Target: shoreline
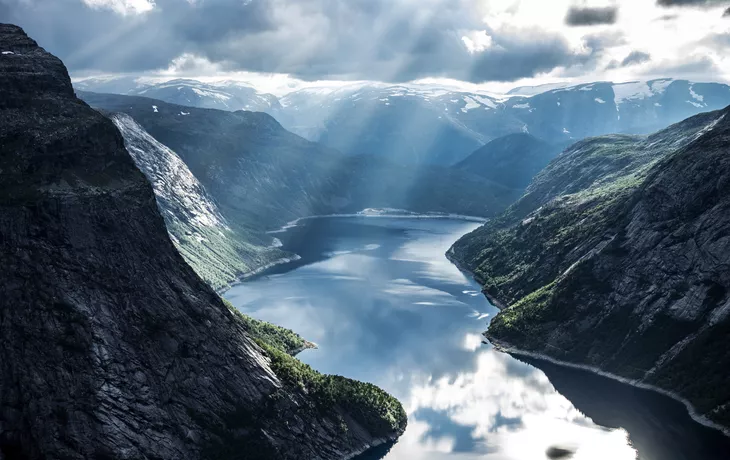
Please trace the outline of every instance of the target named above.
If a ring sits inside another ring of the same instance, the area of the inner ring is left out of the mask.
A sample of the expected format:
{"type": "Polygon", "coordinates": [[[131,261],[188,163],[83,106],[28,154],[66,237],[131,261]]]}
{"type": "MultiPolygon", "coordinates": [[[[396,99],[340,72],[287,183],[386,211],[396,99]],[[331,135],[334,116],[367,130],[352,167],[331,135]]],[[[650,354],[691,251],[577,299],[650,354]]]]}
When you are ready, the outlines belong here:
{"type": "Polygon", "coordinates": [[[714,429],[720,432],[726,436],[730,437],[730,429],[716,423],[704,416],[699,414],[691,402],[677,393],[649,384],[636,380],[629,379],[625,377],[605,371],[597,367],[588,365],[559,360],[550,356],[545,354],[526,351],[515,347],[505,342],[501,342],[488,336],[486,331],[483,335],[485,336],[496,350],[511,355],[522,356],[568,368],[576,369],[585,371],[644,390],[652,391],[663,395],[683,404],[687,410],[692,420],[708,428],[714,429]]]}
{"type": "Polygon", "coordinates": [[[245,273],[239,276],[234,280],[227,284],[227,286],[217,289],[216,292],[220,297],[226,292],[248,279],[257,275],[264,271],[279,265],[290,263],[301,259],[300,255],[294,254],[291,256],[278,259],[245,273]]]}
{"type": "MultiPolygon", "coordinates": [[[[546,354],[531,352],[519,349],[506,342],[502,342],[489,336],[488,329],[482,334],[497,351],[511,355],[522,356],[568,368],[583,370],[633,387],[658,393],[670,398],[683,404],[692,420],[708,428],[715,429],[730,438],[730,428],[716,423],[705,416],[698,413],[693,404],[687,399],[675,392],[656,386],[608,372],[594,366],[559,360],[546,354]]],[[[482,284],[471,270],[465,268],[453,258],[452,246],[446,253],[446,258],[460,270],[467,274],[483,288],[482,284]]],[[[482,293],[490,303],[501,311],[507,306],[482,289],[482,293]]]]}
{"type": "MultiPolygon", "coordinates": [[[[357,213],[341,214],[317,215],[302,217],[289,222],[278,229],[274,230],[266,231],[265,234],[276,234],[283,233],[290,229],[298,226],[300,222],[308,220],[331,218],[351,218],[355,217],[374,218],[430,219],[449,219],[485,223],[489,219],[481,217],[455,214],[435,213],[427,213],[425,214],[413,213],[406,210],[380,209],[368,208],[357,213]]],[[[234,287],[259,274],[271,268],[300,260],[302,258],[297,254],[292,253],[291,257],[284,257],[258,267],[237,277],[225,286],[214,290],[220,297],[234,287]]],[[[270,247],[275,248],[281,248],[283,245],[279,239],[274,236],[274,241],[270,247]]]]}
{"type": "Polygon", "coordinates": [[[288,229],[297,227],[301,221],[317,219],[334,218],[351,218],[355,217],[370,218],[389,218],[412,219],[449,219],[485,223],[490,219],[483,217],[457,214],[435,213],[413,213],[406,210],[382,210],[369,208],[357,213],[330,214],[324,215],[315,215],[298,218],[289,222],[278,229],[266,231],[267,234],[285,233],[288,229]]]}

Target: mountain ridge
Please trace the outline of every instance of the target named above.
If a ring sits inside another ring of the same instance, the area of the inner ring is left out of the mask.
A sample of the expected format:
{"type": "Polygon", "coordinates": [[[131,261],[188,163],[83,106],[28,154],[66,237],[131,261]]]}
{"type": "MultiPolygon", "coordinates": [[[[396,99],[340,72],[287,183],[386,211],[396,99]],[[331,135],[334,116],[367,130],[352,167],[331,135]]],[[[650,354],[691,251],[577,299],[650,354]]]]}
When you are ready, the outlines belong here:
{"type": "MultiPolygon", "coordinates": [[[[699,415],[727,428],[730,423],[725,365],[729,358],[721,344],[728,331],[728,312],[727,245],[730,167],[725,154],[730,143],[729,107],[720,111],[698,115],[648,137],[625,139],[630,144],[604,148],[599,157],[615,159],[601,164],[605,169],[577,186],[561,184],[561,162],[575,161],[569,150],[560,155],[533,182],[525,196],[500,217],[458,241],[448,255],[473,272],[489,297],[495,299],[502,309],[490,324],[487,336],[496,343],[561,361],[597,368],[622,378],[666,390],[690,401],[699,415]],[[558,188],[543,187],[555,180],[558,188]]],[[[580,144],[572,152],[593,161],[580,144]]]]}

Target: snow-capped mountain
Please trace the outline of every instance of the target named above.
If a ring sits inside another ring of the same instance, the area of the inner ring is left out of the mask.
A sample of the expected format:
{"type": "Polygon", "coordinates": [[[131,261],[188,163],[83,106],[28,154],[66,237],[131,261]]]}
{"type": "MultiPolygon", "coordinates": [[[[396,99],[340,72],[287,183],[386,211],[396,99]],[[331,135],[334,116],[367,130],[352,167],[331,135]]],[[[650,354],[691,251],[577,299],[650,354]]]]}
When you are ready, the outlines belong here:
{"type": "Polygon", "coordinates": [[[118,94],[143,96],[181,105],[203,108],[211,108],[232,111],[241,110],[271,112],[281,108],[277,96],[260,92],[250,85],[241,82],[231,81],[224,81],[210,84],[191,79],[176,79],[162,82],[158,82],[143,78],[129,77],[93,77],[73,82],[76,90],[118,94]]]}
{"type": "Polygon", "coordinates": [[[349,154],[380,154],[396,161],[450,164],[458,162],[492,138],[520,130],[522,125],[509,123],[495,124],[503,101],[493,95],[461,92],[446,88],[421,85],[370,85],[347,86],[335,89],[321,88],[306,88],[281,97],[282,110],[273,114],[286,128],[311,140],[315,140],[349,154]],[[497,128],[488,130],[489,125],[497,128]]]}
{"type": "Polygon", "coordinates": [[[174,80],[163,83],[152,83],[127,78],[103,79],[76,81],[76,88],[93,91],[145,96],[183,105],[233,111],[241,109],[266,112],[274,116],[285,128],[310,140],[319,142],[348,154],[377,154],[398,162],[450,165],[457,163],[491,140],[513,133],[528,133],[548,143],[562,145],[588,137],[612,133],[650,133],[698,113],[722,108],[730,104],[730,86],[718,83],[697,83],[684,80],[662,79],[621,83],[599,82],[574,85],[556,84],[515,88],[504,95],[463,91],[453,87],[419,84],[356,83],[351,85],[310,87],[292,92],[278,99],[274,95],[259,93],[249,85],[232,81],[207,84],[191,80],[174,80]]]}
{"type": "Polygon", "coordinates": [[[525,132],[552,144],[564,144],[587,137],[611,133],[650,133],[700,112],[718,109],[730,105],[730,86],[714,83],[695,83],[684,80],[660,79],[648,81],[621,83],[601,82],[571,86],[549,85],[516,88],[503,96],[455,91],[447,88],[420,87],[416,85],[380,85],[347,87],[331,90],[320,88],[304,89],[282,97],[283,114],[275,113],[286,127],[310,139],[319,141],[347,153],[378,153],[404,160],[451,164],[461,160],[484,143],[510,133],[525,132]]]}

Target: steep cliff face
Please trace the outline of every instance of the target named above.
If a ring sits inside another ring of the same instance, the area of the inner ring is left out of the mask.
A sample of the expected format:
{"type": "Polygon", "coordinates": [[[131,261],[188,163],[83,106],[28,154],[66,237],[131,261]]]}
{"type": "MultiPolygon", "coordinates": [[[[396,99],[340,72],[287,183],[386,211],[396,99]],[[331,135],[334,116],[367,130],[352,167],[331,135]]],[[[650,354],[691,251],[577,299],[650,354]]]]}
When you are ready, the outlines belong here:
{"type": "Polygon", "coordinates": [[[623,139],[614,150],[608,142],[603,155],[624,160],[599,162],[606,168],[592,177],[587,169],[567,183],[563,173],[571,169],[564,163],[586,155],[586,150],[561,155],[532,183],[527,195],[496,221],[463,238],[450,251],[450,257],[474,271],[486,293],[505,308],[490,324],[488,335],[494,342],[572,362],[593,366],[614,374],[676,392],[691,401],[701,415],[730,427],[730,354],[724,345],[730,332],[730,269],[730,109],[697,116],[650,137],[651,141],[623,139]]]}
{"type": "Polygon", "coordinates": [[[395,438],[404,430],[405,416],[398,402],[373,386],[314,373],[256,334],[250,323],[241,320],[186,264],[169,239],[151,187],[125,150],[123,140],[113,123],[75,97],[65,67],[13,25],[0,25],[0,50],[11,52],[0,55],[0,204],[0,378],[0,451],[5,460],[52,458],[163,458],[345,458],[381,440],[395,438]],[[308,378],[292,378],[292,368],[308,378]]]}
{"type": "Polygon", "coordinates": [[[276,248],[276,240],[235,225],[223,216],[218,206],[202,184],[196,178],[176,153],[156,140],[128,115],[118,113],[108,115],[124,138],[126,148],[139,168],[153,185],[159,208],[175,245],[188,262],[205,281],[215,289],[224,288],[232,279],[251,273],[276,261],[288,260],[294,256],[276,248]]]}

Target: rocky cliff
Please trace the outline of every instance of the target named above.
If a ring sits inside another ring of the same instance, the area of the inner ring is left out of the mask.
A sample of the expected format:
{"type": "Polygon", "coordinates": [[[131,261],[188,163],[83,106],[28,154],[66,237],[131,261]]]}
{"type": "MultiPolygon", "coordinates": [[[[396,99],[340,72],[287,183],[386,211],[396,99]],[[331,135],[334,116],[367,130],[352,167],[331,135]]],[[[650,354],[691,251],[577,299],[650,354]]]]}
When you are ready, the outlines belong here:
{"type": "Polygon", "coordinates": [[[255,233],[226,219],[213,198],[176,153],[156,140],[129,116],[121,113],[107,114],[122,134],[127,149],[138,167],[153,185],[158,205],[172,239],[178,249],[187,261],[205,281],[215,289],[225,288],[229,282],[243,275],[250,274],[277,261],[288,260],[296,256],[276,248],[280,243],[272,237],[255,233]]]}
{"type": "Polygon", "coordinates": [[[730,269],[730,108],[694,117],[647,138],[615,136],[586,140],[560,155],[535,180],[524,197],[499,218],[460,240],[448,253],[451,258],[473,271],[488,295],[504,309],[491,323],[487,336],[496,343],[574,363],[587,365],[625,378],[674,392],[689,400],[701,416],[730,427],[730,356],[725,345],[730,333],[730,269]]]}
{"type": "Polygon", "coordinates": [[[405,414],[396,400],[371,385],[318,374],[291,357],[257,325],[241,320],[188,266],[170,241],[155,201],[153,189],[125,149],[122,136],[112,122],[75,97],[65,66],[13,25],[0,25],[0,88],[0,242],[0,436],[0,459],[254,458],[348,458],[374,444],[396,438],[405,428],[405,414]]]}

